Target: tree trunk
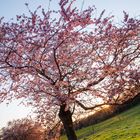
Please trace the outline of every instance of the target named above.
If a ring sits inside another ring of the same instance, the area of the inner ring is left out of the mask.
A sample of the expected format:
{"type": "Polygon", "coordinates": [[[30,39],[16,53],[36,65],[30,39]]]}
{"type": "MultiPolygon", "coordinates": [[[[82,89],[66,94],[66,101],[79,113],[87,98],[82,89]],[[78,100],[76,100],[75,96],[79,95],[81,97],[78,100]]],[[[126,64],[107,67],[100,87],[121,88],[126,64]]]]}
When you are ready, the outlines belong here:
{"type": "Polygon", "coordinates": [[[59,114],[59,118],[60,118],[62,122],[67,136],[68,140],[77,140],[77,137],[74,130],[72,119],[72,114],[70,110],[65,111],[65,109],[66,105],[61,105],[60,108],[59,114]]]}

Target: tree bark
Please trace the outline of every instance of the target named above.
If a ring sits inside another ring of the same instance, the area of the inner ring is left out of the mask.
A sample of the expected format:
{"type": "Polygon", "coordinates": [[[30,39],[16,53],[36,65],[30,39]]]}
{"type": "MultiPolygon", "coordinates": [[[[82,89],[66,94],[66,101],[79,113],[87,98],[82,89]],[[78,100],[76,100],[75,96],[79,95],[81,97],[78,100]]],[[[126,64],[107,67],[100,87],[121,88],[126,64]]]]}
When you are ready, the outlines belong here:
{"type": "Polygon", "coordinates": [[[65,111],[66,104],[65,106],[65,104],[60,106],[59,117],[60,118],[62,122],[67,136],[68,140],[77,140],[77,137],[74,130],[72,118],[72,114],[70,110],[65,111]]]}

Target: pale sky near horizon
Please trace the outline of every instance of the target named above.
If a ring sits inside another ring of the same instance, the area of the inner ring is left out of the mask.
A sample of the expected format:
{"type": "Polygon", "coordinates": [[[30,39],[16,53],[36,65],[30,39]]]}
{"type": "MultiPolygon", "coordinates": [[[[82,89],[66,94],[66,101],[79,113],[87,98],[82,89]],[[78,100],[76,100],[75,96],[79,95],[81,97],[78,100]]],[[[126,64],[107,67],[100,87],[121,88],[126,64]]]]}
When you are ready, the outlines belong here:
{"type": "MultiPolygon", "coordinates": [[[[140,0],[85,0],[84,3],[84,8],[88,6],[89,5],[95,5],[96,8],[99,13],[104,9],[106,9],[106,13],[108,14],[115,15],[117,20],[120,21],[122,17],[123,13],[122,15],[123,10],[127,12],[133,17],[140,15],[140,0]]],[[[37,5],[42,5],[42,7],[47,8],[48,6],[48,0],[6,0],[0,0],[0,17],[4,16],[6,21],[9,21],[10,18],[15,18],[15,16],[19,14],[25,13],[27,12],[27,8],[25,7],[24,3],[29,3],[29,7],[32,9],[34,9],[39,6],[37,5]]],[[[12,103],[7,107],[6,103],[0,104],[0,128],[6,125],[7,122],[12,120],[14,119],[26,117],[26,116],[30,111],[29,107],[28,109],[21,105],[18,106],[19,102],[18,101],[14,101],[14,103],[12,103]]],[[[55,9],[58,8],[57,2],[58,4],[59,0],[52,0],[52,2],[51,7],[55,9]]],[[[83,0],[76,0],[78,1],[77,4],[80,5],[81,5],[83,0]]]]}

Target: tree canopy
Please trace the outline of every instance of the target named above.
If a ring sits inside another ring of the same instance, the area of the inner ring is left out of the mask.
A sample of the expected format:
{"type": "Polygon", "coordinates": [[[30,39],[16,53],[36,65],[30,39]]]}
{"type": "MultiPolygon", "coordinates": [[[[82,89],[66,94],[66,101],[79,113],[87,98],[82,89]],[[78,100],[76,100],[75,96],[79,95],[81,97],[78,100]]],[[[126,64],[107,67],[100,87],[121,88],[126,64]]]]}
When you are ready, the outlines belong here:
{"type": "Polygon", "coordinates": [[[43,128],[40,124],[36,123],[31,120],[27,119],[23,119],[21,120],[15,120],[8,122],[8,126],[3,128],[2,127],[2,132],[1,136],[2,140],[32,140],[30,139],[37,140],[44,140],[45,136],[44,133],[45,135],[43,128]]]}

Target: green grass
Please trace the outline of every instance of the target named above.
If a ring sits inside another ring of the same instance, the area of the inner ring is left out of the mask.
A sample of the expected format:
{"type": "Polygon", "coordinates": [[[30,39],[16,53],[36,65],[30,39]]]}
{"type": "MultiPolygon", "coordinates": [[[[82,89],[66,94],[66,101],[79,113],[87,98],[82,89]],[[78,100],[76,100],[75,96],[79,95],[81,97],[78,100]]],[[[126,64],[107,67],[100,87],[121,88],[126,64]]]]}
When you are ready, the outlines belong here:
{"type": "MultiPolygon", "coordinates": [[[[77,131],[76,132],[77,135],[80,140],[140,140],[140,105],[139,105],[135,107],[130,109],[129,110],[122,113],[121,114],[111,118],[98,124],[89,126],[89,127],[84,128],[77,131]]],[[[60,140],[67,140],[66,136],[62,136],[60,140]]]]}

